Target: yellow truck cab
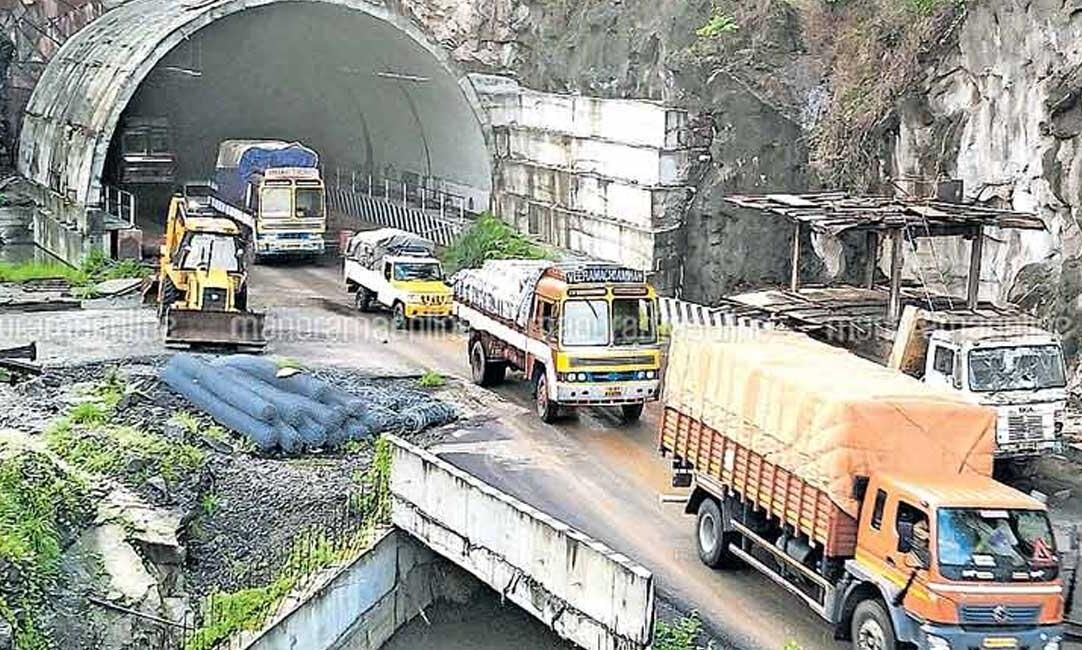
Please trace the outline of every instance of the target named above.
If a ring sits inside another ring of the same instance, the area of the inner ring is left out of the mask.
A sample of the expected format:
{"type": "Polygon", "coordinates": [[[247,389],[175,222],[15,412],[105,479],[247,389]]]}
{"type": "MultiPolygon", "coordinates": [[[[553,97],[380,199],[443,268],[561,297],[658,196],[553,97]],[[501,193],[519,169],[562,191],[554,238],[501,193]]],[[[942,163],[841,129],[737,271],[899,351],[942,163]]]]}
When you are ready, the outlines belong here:
{"type": "Polygon", "coordinates": [[[470,326],[469,355],[474,381],[485,386],[501,381],[509,367],[521,371],[534,383],[537,414],[545,421],[555,420],[561,407],[594,406],[619,406],[626,421],[638,420],[646,403],[659,398],[661,356],[657,328],[657,295],[641,271],[604,263],[558,263],[521,260],[488,261],[482,268],[463,271],[453,278],[456,315],[470,326]]]}
{"type": "Polygon", "coordinates": [[[359,233],[352,237],[346,247],[343,274],[347,291],[354,294],[356,308],[361,312],[370,311],[377,303],[392,311],[394,327],[401,330],[417,320],[438,320],[449,324],[452,314],[452,291],[445,281],[442,265],[434,256],[435,244],[425,238],[400,230],[387,228],[359,233]]]}

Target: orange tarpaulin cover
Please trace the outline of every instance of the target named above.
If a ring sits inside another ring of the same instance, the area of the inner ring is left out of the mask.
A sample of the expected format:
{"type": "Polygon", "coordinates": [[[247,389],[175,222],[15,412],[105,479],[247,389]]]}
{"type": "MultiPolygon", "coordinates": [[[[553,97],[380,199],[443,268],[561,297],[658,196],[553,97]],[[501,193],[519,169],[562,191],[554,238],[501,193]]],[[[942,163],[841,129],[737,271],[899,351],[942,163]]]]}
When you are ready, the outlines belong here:
{"type": "Polygon", "coordinates": [[[679,328],[674,331],[665,383],[665,403],[712,428],[825,491],[833,502],[855,518],[859,505],[852,499],[853,477],[887,471],[950,474],[970,472],[991,475],[996,416],[994,410],[967,402],[962,394],[925,385],[918,380],[798,333],[740,328],[679,328]]]}

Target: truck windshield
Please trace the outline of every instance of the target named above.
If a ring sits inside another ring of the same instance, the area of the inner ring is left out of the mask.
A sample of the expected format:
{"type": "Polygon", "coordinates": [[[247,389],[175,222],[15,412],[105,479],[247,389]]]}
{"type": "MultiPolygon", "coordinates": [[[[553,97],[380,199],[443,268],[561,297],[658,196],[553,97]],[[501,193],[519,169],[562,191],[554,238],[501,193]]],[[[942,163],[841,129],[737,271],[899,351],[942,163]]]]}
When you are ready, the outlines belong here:
{"type": "Polygon", "coordinates": [[[570,300],[565,303],[561,325],[562,341],[565,346],[604,346],[609,344],[610,325],[609,302],[602,299],[596,300],[570,300]]]}
{"type": "Polygon", "coordinates": [[[653,301],[648,299],[615,299],[612,303],[613,325],[613,344],[619,346],[651,344],[656,342],[657,335],[653,301]]]}
{"type": "Polygon", "coordinates": [[[1031,390],[1047,388],[1062,388],[1066,386],[1064,363],[1061,348],[1055,344],[1034,346],[981,348],[970,350],[969,361],[970,389],[976,392],[983,392],[1013,390],[1031,390]]]}
{"type": "Polygon", "coordinates": [[[300,218],[317,218],[323,216],[323,192],[319,189],[310,189],[298,188],[296,191],[296,216],[300,218]]]}
{"type": "Polygon", "coordinates": [[[938,511],[937,551],[939,566],[945,578],[959,580],[965,579],[1006,581],[1029,580],[1041,581],[1054,579],[1058,572],[1058,562],[1053,534],[1046,514],[1042,511],[1014,509],[974,509],[948,508],[938,511]]]}
{"type": "Polygon", "coordinates": [[[292,214],[291,196],[292,192],[289,187],[271,187],[263,189],[261,196],[261,216],[267,218],[290,218],[292,214]]]}
{"type": "Polygon", "coordinates": [[[160,155],[170,155],[172,151],[171,139],[167,131],[163,131],[152,132],[149,136],[149,149],[150,153],[160,155]]]}
{"type": "Polygon", "coordinates": [[[235,272],[240,270],[240,261],[237,255],[236,240],[231,237],[206,233],[193,233],[185,243],[183,251],[183,258],[179,266],[185,270],[210,269],[222,270],[228,272],[235,272]]]}
{"type": "Polygon", "coordinates": [[[396,263],[394,266],[394,280],[399,281],[426,280],[442,280],[442,272],[439,264],[428,262],[409,262],[407,263],[396,263]]]}
{"type": "Polygon", "coordinates": [[[123,151],[125,155],[143,155],[149,152],[148,140],[145,132],[133,132],[127,133],[123,136],[123,151]]]}

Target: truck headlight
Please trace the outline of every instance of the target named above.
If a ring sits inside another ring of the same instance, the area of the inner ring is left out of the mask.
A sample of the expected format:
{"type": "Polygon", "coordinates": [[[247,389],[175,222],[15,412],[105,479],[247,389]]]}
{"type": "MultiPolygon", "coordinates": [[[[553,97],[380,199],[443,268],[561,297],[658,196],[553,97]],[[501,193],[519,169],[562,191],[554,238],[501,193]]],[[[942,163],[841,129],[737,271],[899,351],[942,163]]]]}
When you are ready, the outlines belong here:
{"type": "Polygon", "coordinates": [[[941,637],[929,634],[926,637],[928,650],[950,650],[951,646],[949,641],[941,637]]]}
{"type": "Polygon", "coordinates": [[[581,382],[584,382],[588,380],[588,377],[586,373],[578,373],[577,376],[577,380],[581,382]]]}
{"type": "Polygon", "coordinates": [[[656,379],[657,375],[656,371],[650,370],[651,371],[647,371],[646,376],[647,379],[651,380],[656,379]]]}
{"type": "Polygon", "coordinates": [[[640,380],[642,380],[646,379],[647,375],[645,371],[638,371],[636,374],[636,378],[640,380]]]}

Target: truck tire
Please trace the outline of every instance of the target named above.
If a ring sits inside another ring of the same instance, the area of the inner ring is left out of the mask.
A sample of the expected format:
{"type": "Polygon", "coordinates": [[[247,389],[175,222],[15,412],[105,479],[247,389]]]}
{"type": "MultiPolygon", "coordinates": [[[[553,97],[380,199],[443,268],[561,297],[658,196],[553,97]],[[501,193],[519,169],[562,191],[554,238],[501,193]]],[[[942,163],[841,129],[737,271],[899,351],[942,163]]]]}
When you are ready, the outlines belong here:
{"type": "Polygon", "coordinates": [[[642,415],[645,406],[642,402],[635,404],[626,404],[621,406],[621,411],[622,417],[625,423],[633,423],[639,421],[642,415]]]}
{"type": "Polygon", "coordinates": [[[161,293],[158,308],[159,321],[165,323],[169,309],[172,305],[183,297],[181,292],[169,277],[165,277],[162,281],[160,289],[161,293]]]}
{"type": "Polygon", "coordinates": [[[405,314],[405,309],[403,303],[399,302],[396,302],[393,307],[393,325],[396,330],[405,330],[408,324],[408,320],[405,314]]]}
{"type": "Polygon", "coordinates": [[[696,544],[700,559],[706,566],[716,569],[728,569],[738,567],[743,563],[727,549],[729,544],[738,542],[740,536],[733,531],[725,532],[722,512],[717,501],[712,498],[706,498],[699,507],[695,530],[696,544]]]}
{"type": "Polygon", "coordinates": [[[547,381],[547,373],[543,367],[537,373],[534,383],[534,387],[535,409],[538,416],[542,421],[549,424],[553,423],[557,419],[559,411],[559,407],[549,399],[547,381]]]}
{"type": "Polygon", "coordinates": [[[355,295],[355,303],[356,309],[360,312],[368,312],[371,310],[372,294],[368,289],[362,286],[358,286],[355,295]]]}
{"type": "Polygon", "coordinates": [[[858,604],[854,612],[851,623],[851,630],[852,646],[854,650],[896,650],[897,644],[894,630],[888,613],[882,603],[877,600],[865,600],[858,604]]]}
{"type": "Polygon", "coordinates": [[[480,386],[487,387],[500,383],[504,380],[506,372],[506,364],[490,361],[483,343],[479,337],[472,342],[470,350],[470,357],[471,375],[474,383],[480,386]]]}

